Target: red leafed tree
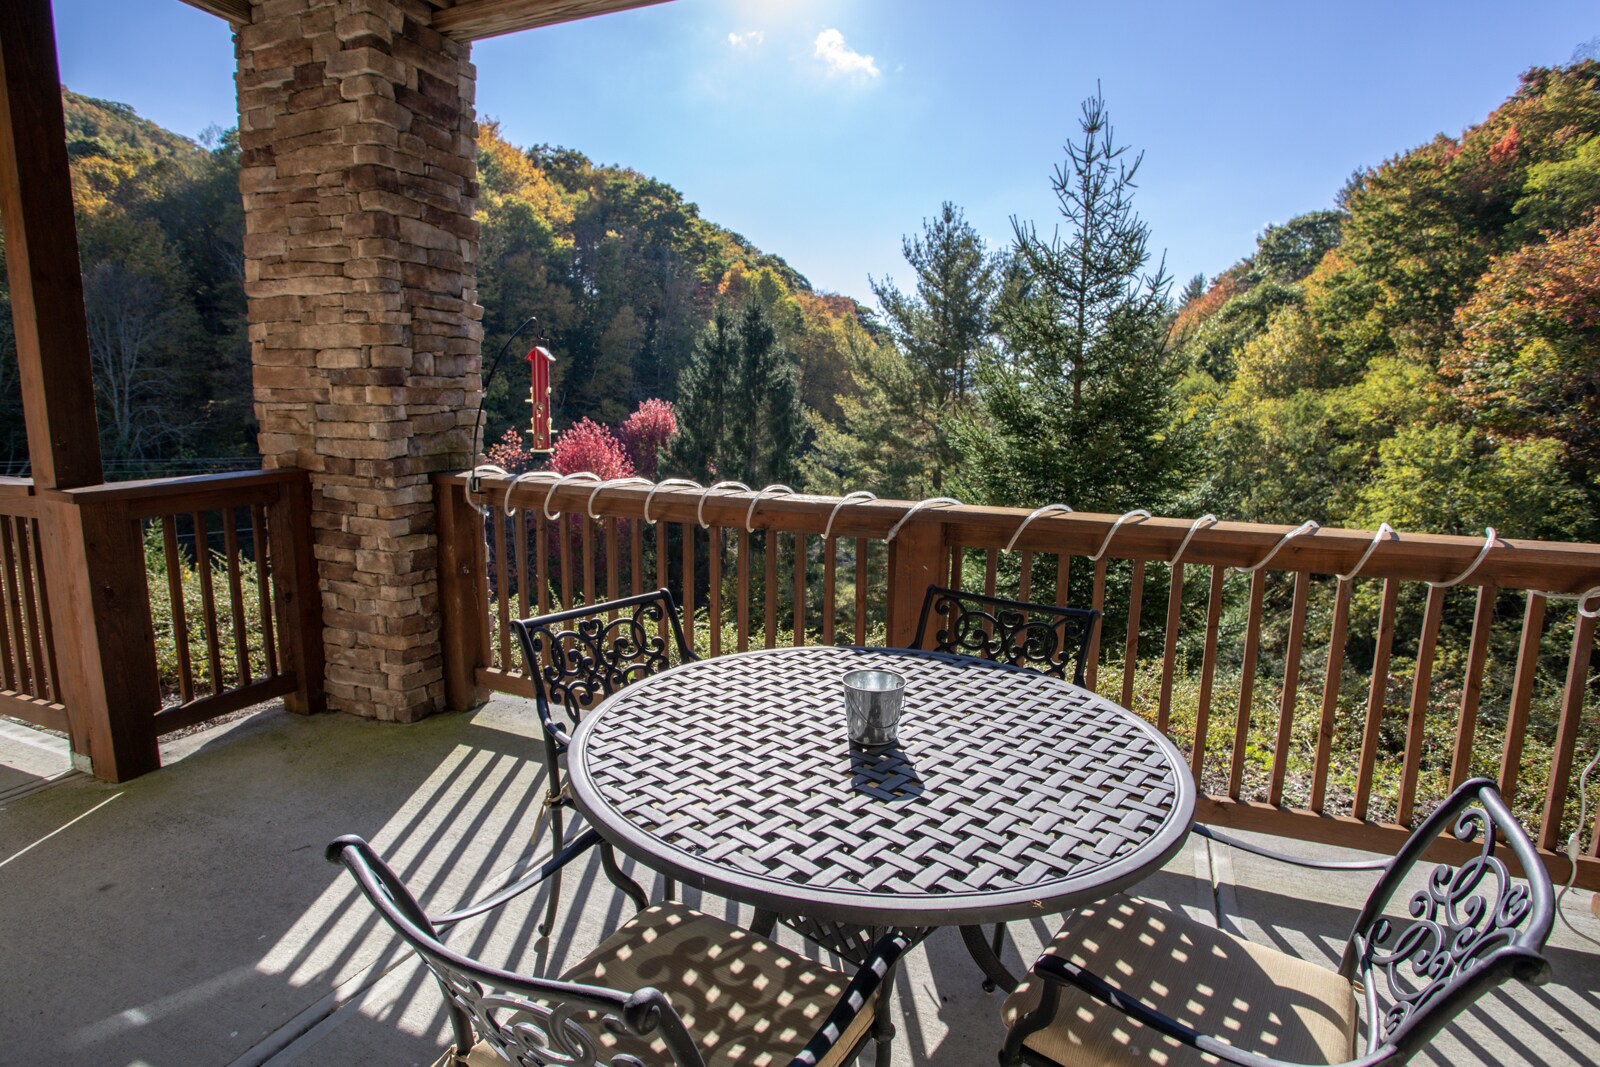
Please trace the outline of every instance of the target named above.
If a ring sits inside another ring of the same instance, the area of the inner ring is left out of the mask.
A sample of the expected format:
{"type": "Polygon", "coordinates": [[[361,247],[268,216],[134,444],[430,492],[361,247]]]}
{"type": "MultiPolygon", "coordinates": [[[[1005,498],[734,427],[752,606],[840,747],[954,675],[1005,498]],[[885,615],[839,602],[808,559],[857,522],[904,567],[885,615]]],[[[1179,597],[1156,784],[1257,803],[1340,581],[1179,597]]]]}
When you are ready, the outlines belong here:
{"type": "Polygon", "coordinates": [[[631,476],[635,467],[621,441],[606,427],[584,418],[557,436],[550,459],[550,468],[564,475],[590,471],[604,480],[631,476]]]}
{"type": "Polygon", "coordinates": [[[653,480],[659,475],[659,455],[678,430],[676,415],[670,402],[659,399],[647,399],[641,403],[638,409],[621,424],[618,434],[636,472],[653,480]]]}

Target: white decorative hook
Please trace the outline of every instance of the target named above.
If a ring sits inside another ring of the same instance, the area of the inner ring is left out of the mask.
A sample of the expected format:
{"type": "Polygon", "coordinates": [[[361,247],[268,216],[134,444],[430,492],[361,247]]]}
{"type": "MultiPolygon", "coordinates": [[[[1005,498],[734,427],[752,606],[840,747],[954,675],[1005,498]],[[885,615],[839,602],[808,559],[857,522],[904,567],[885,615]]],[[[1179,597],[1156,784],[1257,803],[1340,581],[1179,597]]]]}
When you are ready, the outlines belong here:
{"type": "Polygon", "coordinates": [[[472,500],[473,495],[481,495],[481,478],[486,474],[505,476],[509,475],[508,471],[498,465],[490,464],[475,465],[470,471],[463,472],[467,479],[466,494],[468,502],[482,515],[487,516],[487,510],[483,504],[472,500]]]}
{"type": "Polygon", "coordinates": [[[939,504],[945,504],[961,506],[962,502],[954,498],[944,497],[926,498],[912,506],[889,531],[886,537],[886,543],[894,540],[899,531],[913,515],[924,508],[939,504]]]}
{"type": "Polygon", "coordinates": [[[586,505],[586,512],[591,520],[599,521],[603,517],[594,511],[593,506],[595,499],[599,492],[606,488],[631,484],[642,485],[648,485],[652,484],[650,479],[639,476],[630,476],[600,482],[591,493],[586,505]]]}
{"type": "Polygon", "coordinates": [[[555,473],[547,470],[538,470],[536,471],[526,471],[512,478],[506,489],[503,506],[507,519],[515,516],[517,509],[512,503],[512,495],[518,484],[524,481],[537,480],[543,480],[552,476],[555,473]]]}
{"type": "Polygon", "coordinates": [[[1044,515],[1051,512],[1072,513],[1074,509],[1064,504],[1055,503],[1046,505],[1037,509],[1024,519],[1014,532],[1003,551],[1010,552],[1025,529],[1034,521],[1044,515]]]}
{"type": "Polygon", "coordinates": [[[656,484],[647,495],[644,507],[644,521],[652,525],[656,520],[652,519],[650,513],[651,502],[658,491],[669,486],[674,486],[699,489],[703,487],[695,480],[683,478],[669,478],[656,484]]]}
{"type": "Polygon", "coordinates": [[[1176,552],[1169,562],[1169,565],[1176,567],[1194,536],[1202,529],[1217,523],[1217,517],[1213,514],[1208,513],[1196,519],[1180,544],[1176,552]]]}
{"type": "Polygon", "coordinates": [[[861,490],[857,490],[849,493],[840,499],[830,514],[823,535],[823,544],[827,546],[831,533],[831,529],[837,515],[841,508],[854,501],[864,502],[878,499],[873,492],[861,490]]]}
{"type": "Polygon", "coordinates": [[[545,518],[550,521],[557,521],[564,512],[550,513],[549,508],[553,493],[563,484],[569,481],[581,481],[595,483],[603,481],[595,473],[586,471],[581,471],[561,476],[548,489],[542,508],[545,518]]]}
{"type": "Polygon", "coordinates": [[[1398,533],[1386,522],[1382,522],[1368,547],[1355,566],[1349,573],[1335,575],[1341,581],[1349,581],[1358,575],[1377,548],[1379,544],[1386,536],[1398,539],[1398,533]]]}
{"type": "Polygon", "coordinates": [[[1104,539],[1096,553],[1088,557],[1088,561],[1097,563],[1105,554],[1115,534],[1122,525],[1133,518],[1150,519],[1151,513],[1142,509],[1135,509],[1124,514],[1116,520],[1104,539]]]}
{"type": "Polygon", "coordinates": [[[1284,535],[1264,557],[1256,563],[1247,567],[1229,568],[1243,573],[1253,573],[1265,567],[1289,541],[1297,537],[1317,532],[1321,528],[1320,524],[1313,520],[1307,520],[1298,527],[1284,535]]]}
{"type": "Polygon", "coordinates": [[[746,522],[746,533],[753,533],[753,517],[759,502],[770,494],[779,493],[786,495],[795,495],[795,490],[785,485],[775,483],[764,487],[755,494],[747,511],[746,522]]]}
{"type": "Polygon", "coordinates": [[[710,525],[703,519],[703,509],[707,497],[721,489],[732,488],[746,492],[752,491],[751,487],[740,481],[725,480],[713,484],[702,492],[697,509],[697,523],[703,529],[710,525]]]}
{"type": "MultiPolygon", "coordinates": [[[[1471,564],[1455,578],[1442,582],[1428,582],[1429,587],[1435,589],[1449,588],[1459,584],[1472,575],[1481,564],[1493,547],[1499,543],[1496,530],[1492,527],[1486,527],[1484,544],[1471,564]]],[[[1580,600],[1580,611],[1582,603],[1580,600]]]]}

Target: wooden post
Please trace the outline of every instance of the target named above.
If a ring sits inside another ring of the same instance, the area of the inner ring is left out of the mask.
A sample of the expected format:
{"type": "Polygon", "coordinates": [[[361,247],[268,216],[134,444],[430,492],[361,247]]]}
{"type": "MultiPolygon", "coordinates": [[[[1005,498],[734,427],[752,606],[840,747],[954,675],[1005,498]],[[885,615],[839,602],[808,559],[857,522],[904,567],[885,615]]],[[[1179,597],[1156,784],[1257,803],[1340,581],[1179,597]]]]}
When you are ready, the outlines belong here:
{"type": "Polygon", "coordinates": [[[446,705],[450,710],[463,711],[487,700],[487,691],[477,685],[476,674],[488,636],[488,607],[481,596],[477,577],[487,567],[481,517],[466,497],[466,489],[442,479],[434,479],[438,517],[439,595],[442,617],[442,643],[446,705]]]}
{"type": "Polygon", "coordinates": [[[161,765],[154,720],[161,701],[140,531],[123,501],[75,499],[71,492],[41,491],[44,561],[51,585],[51,612],[75,766],[103,780],[120,782],[156,769],[161,765]]]}
{"type": "Polygon", "coordinates": [[[103,480],[80,267],[50,0],[8,0],[0,5],[0,210],[3,220],[18,360],[33,479],[38,489],[66,489],[98,484],[103,480]]]}
{"type": "Polygon", "coordinates": [[[928,586],[942,583],[945,576],[947,547],[945,523],[935,521],[918,521],[919,516],[901,528],[894,540],[889,543],[888,580],[888,645],[895,647],[911,647],[915,640],[922,606],[928,586]]]}
{"type": "Polygon", "coordinates": [[[310,522],[311,504],[309,475],[280,487],[278,496],[268,510],[268,549],[273,582],[274,606],[283,653],[284,669],[296,672],[297,690],[283,697],[286,709],[305,715],[327,711],[325,684],[326,667],[321,592],[314,551],[314,534],[310,522]]]}

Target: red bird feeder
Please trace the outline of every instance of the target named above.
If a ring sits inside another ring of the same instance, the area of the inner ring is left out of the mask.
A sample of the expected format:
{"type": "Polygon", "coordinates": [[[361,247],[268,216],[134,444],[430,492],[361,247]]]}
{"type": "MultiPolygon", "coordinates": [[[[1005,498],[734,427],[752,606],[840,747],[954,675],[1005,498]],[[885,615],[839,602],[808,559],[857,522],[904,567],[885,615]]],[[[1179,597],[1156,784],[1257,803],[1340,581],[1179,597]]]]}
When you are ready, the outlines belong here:
{"type": "Polygon", "coordinates": [[[552,451],[550,375],[554,357],[546,346],[536,344],[529,352],[526,357],[530,364],[531,376],[530,398],[532,413],[530,451],[536,453],[548,453],[552,451]]]}

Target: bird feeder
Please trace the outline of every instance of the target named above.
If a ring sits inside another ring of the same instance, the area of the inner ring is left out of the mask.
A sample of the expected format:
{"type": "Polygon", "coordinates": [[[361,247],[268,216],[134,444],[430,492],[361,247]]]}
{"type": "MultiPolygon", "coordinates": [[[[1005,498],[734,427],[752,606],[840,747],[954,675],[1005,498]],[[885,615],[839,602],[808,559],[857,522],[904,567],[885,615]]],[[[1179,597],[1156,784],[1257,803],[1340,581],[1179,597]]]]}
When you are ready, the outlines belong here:
{"type": "Polygon", "coordinates": [[[550,376],[554,357],[546,346],[537,344],[531,348],[526,357],[530,364],[531,377],[530,400],[532,410],[530,451],[534,453],[550,453],[552,449],[550,376]]]}

